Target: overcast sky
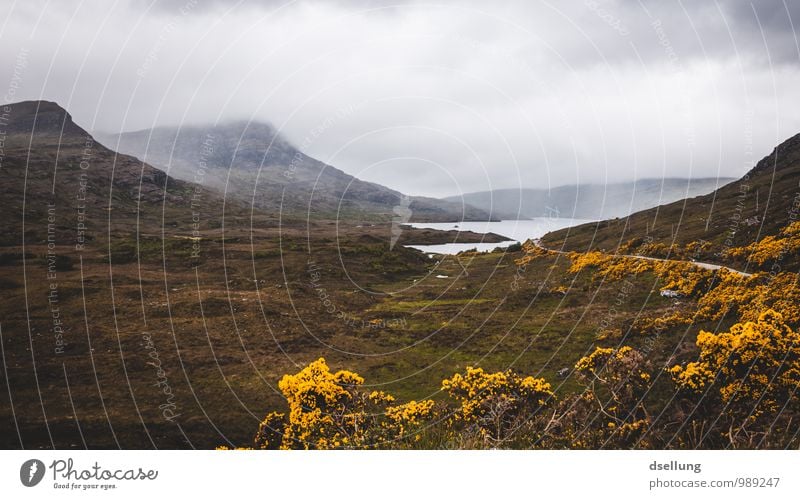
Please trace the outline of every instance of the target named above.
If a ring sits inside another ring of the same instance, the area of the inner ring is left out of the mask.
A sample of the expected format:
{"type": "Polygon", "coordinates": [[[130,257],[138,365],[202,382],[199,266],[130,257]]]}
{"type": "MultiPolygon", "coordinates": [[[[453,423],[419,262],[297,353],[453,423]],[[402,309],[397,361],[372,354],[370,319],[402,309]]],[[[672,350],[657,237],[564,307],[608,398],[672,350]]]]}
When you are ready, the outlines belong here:
{"type": "Polygon", "coordinates": [[[0,88],[10,100],[47,99],[64,105],[80,125],[90,130],[123,131],[184,123],[209,123],[240,118],[271,122],[306,153],[355,175],[412,194],[440,196],[495,188],[552,186],[580,182],[603,182],[667,176],[740,176],[778,143],[800,131],[800,47],[793,25],[800,26],[800,2],[794,0],[726,1],[611,0],[543,1],[354,1],[121,0],[51,1],[3,1],[0,31],[0,88]]]}

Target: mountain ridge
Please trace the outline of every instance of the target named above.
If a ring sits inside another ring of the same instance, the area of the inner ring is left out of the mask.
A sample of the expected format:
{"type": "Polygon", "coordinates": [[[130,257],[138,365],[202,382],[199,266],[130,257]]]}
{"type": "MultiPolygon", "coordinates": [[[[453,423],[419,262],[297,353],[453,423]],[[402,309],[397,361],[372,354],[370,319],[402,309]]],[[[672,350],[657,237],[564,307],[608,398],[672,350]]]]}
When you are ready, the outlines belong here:
{"type": "Polygon", "coordinates": [[[592,183],[559,186],[547,189],[528,188],[516,189],[499,189],[469,193],[443,198],[450,201],[460,200],[487,211],[507,217],[529,218],[553,216],[561,216],[571,218],[596,219],[615,218],[658,205],[709,192],[735,179],[722,177],[718,178],[647,178],[629,182],[618,182],[606,184],[592,183]]]}
{"type": "MultiPolygon", "coordinates": [[[[80,247],[84,242],[103,238],[112,227],[131,233],[141,226],[160,227],[166,223],[189,226],[193,217],[192,199],[202,198],[209,219],[222,212],[223,199],[208,189],[179,180],[156,168],[133,157],[111,150],[72,120],[71,115],[54,101],[24,101],[6,105],[4,118],[0,124],[0,132],[4,135],[2,171],[3,180],[0,191],[7,214],[0,222],[0,244],[12,245],[21,243],[35,244],[54,239],[61,244],[71,240],[80,247]]],[[[228,208],[231,213],[245,213],[243,207],[233,203],[228,208]]]]}
{"type": "Polygon", "coordinates": [[[364,181],[305,154],[284,138],[268,123],[238,120],[216,125],[187,125],[176,127],[165,126],[104,136],[119,151],[139,158],[181,179],[192,180],[200,163],[205,166],[203,175],[206,185],[260,209],[276,212],[300,213],[313,218],[346,218],[387,220],[395,218],[398,210],[409,213],[409,221],[431,221],[454,222],[466,220],[489,220],[491,216],[484,211],[467,205],[425,197],[407,196],[397,191],[375,183],[364,181]],[[205,149],[201,144],[205,141],[211,143],[205,149]]]}
{"type": "Polygon", "coordinates": [[[631,239],[648,237],[652,242],[669,246],[673,244],[685,245],[700,241],[710,243],[712,248],[708,255],[720,255],[726,248],[748,245],[768,235],[775,235],[797,218],[800,210],[800,133],[780,143],[766,156],[757,162],[744,176],[705,195],[688,198],[637,212],[617,220],[605,220],[552,232],[542,237],[542,242],[549,247],[580,251],[595,249],[614,252],[631,239]]]}

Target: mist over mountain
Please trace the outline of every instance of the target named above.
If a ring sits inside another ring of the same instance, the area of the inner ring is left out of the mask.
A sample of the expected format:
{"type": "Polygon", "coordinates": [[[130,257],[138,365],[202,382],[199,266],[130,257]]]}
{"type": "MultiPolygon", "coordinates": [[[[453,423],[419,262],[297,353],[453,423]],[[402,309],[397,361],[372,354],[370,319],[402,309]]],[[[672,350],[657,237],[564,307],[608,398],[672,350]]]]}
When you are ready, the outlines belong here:
{"type": "Polygon", "coordinates": [[[487,212],[461,203],[406,195],[378,184],[363,181],[305,154],[285,139],[268,123],[238,121],[218,125],[164,127],[104,136],[110,146],[123,153],[135,156],[162,169],[177,178],[202,184],[266,211],[311,218],[385,220],[395,217],[398,212],[408,213],[407,221],[438,221],[487,220],[491,217],[487,212]]]}
{"type": "Polygon", "coordinates": [[[445,198],[452,202],[464,202],[500,217],[508,219],[512,218],[557,217],[591,219],[595,220],[628,216],[632,213],[685,198],[708,193],[734,180],[733,178],[700,178],[696,179],[674,178],[644,179],[624,183],[571,185],[545,189],[502,189],[464,194],[445,198]]]}
{"type": "Polygon", "coordinates": [[[741,178],[705,195],[688,198],[641,211],[619,219],[586,224],[549,233],[542,239],[548,246],[580,251],[591,249],[614,251],[622,244],[631,239],[649,237],[653,242],[667,245],[706,241],[718,252],[732,246],[746,246],[766,236],[777,234],[796,219],[800,200],[797,190],[800,173],[800,133],[782,142],[741,178]]]}
{"type": "MultiPolygon", "coordinates": [[[[223,197],[203,187],[179,180],[133,157],[116,153],[99,142],[88,132],[74,122],[70,113],[56,103],[45,101],[25,101],[4,106],[2,123],[3,145],[2,170],[3,178],[0,189],[5,215],[0,222],[0,241],[4,244],[51,242],[81,246],[95,240],[105,240],[110,232],[133,230],[138,226],[149,232],[158,232],[163,223],[189,225],[192,218],[193,200],[202,199],[205,218],[221,212],[223,197]]],[[[229,213],[244,212],[240,203],[228,205],[229,213]]]]}

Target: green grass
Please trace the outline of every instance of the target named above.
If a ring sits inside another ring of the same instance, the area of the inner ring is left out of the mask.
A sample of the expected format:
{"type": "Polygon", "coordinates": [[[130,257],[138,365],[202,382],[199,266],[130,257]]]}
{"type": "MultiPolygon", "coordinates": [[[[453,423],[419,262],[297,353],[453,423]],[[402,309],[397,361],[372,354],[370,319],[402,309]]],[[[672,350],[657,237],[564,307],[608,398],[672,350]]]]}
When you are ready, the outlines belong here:
{"type": "Polygon", "coordinates": [[[441,299],[429,300],[407,301],[395,301],[389,300],[382,302],[371,309],[372,311],[381,312],[414,312],[433,308],[459,306],[467,306],[491,302],[493,300],[486,298],[478,298],[476,299],[441,299]]]}

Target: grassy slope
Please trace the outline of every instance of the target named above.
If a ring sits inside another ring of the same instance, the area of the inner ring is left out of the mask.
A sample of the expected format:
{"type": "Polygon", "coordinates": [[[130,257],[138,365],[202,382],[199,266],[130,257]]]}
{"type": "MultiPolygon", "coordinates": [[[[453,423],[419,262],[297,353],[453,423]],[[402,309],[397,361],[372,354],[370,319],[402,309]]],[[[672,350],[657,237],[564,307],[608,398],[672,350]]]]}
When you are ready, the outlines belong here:
{"type": "Polygon", "coordinates": [[[668,245],[674,242],[684,245],[693,241],[705,240],[713,243],[714,254],[729,246],[744,246],[766,235],[775,234],[789,223],[791,210],[797,216],[800,173],[800,135],[796,135],[781,144],[769,155],[763,159],[743,178],[727,185],[710,194],[680,201],[636,213],[628,217],[598,222],[553,232],[542,238],[546,247],[582,251],[591,248],[613,251],[621,244],[635,238],[653,237],[655,241],[668,245]]]}
{"type": "MultiPolygon", "coordinates": [[[[548,378],[560,391],[577,389],[575,381],[556,377],[557,370],[570,366],[593,348],[609,307],[620,299],[622,283],[592,283],[591,274],[573,276],[564,272],[569,264],[563,257],[546,257],[519,271],[513,261],[520,253],[449,257],[439,261],[402,248],[388,251],[388,243],[353,230],[320,223],[312,227],[285,227],[279,236],[277,229],[208,231],[202,242],[202,262],[196,266],[172,247],[174,238],[168,235],[166,258],[154,242],[134,261],[107,264],[103,250],[84,253],[83,266],[59,272],[59,301],[68,345],[63,355],[54,355],[46,280],[32,277],[43,275],[45,263],[40,257],[27,260],[27,282],[16,265],[0,266],[4,298],[0,308],[3,318],[3,346],[16,417],[21,427],[25,447],[49,447],[43,412],[58,447],[82,446],[72,406],[90,447],[115,447],[118,441],[124,447],[151,447],[147,429],[158,447],[187,447],[182,431],[194,446],[211,447],[223,443],[247,444],[262,415],[284,406],[275,388],[280,377],[323,355],[335,369],[349,368],[363,375],[368,383],[406,400],[440,396],[440,380],[470,364],[498,370],[509,367],[548,378]],[[165,421],[157,408],[166,398],[154,385],[157,376],[142,345],[143,331],[151,335],[177,401],[180,428],[165,421]],[[566,295],[552,291],[560,285],[570,289],[566,295]],[[34,372],[29,333],[36,362],[34,372]]],[[[658,296],[652,275],[636,277],[632,290],[624,294],[625,305],[609,324],[622,331],[637,314],[660,315],[671,303],[658,296]]],[[[657,363],[664,362],[678,343],[692,343],[695,334],[678,331],[664,336],[651,357],[657,363]]],[[[13,426],[7,392],[0,393],[0,419],[13,426]]],[[[19,447],[16,432],[4,432],[3,447],[19,447]]],[[[645,338],[633,337],[611,340],[637,345],[645,338]]],[[[40,255],[41,247],[28,249],[40,255]]]]}
{"type": "MultiPolygon", "coordinates": [[[[20,244],[21,224],[10,216],[3,222],[8,239],[0,263],[3,376],[11,391],[0,390],[0,419],[9,429],[0,438],[1,447],[49,447],[52,441],[58,448],[89,447],[212,447],[223,443],[248,444],[262,415],[283,406],[275,387],[280,377],[323,355],[333,367],[356,370],[371,384],[407,400],[439,396],[440,380],[471,364],[497,370],[508,367],[547,377],[561,391],[576,390],[575,381],[555,376],[592,349],[606,319],[622,333],[637,314],[661,315],[672,303],[658,296],[654,277],[642,274],[623,292],[623,283],[593,283],[591,274],[569,275],[564,257],[546,257],[520,270],[514,263],[520,252],[432,259],[399,246],[389,250],[390,225],[360,227],[329,221],[285,222],[257,213],[218,219],[220,205],[204,204],[198,258],[191,258],[191,213],[184,194],[177,190],[161,224],[162,194],[152,189],[140,220],[132,199],[114,200],[110,225],[107,194],[110,178],[98,166],[110,164],[99,155],[93,164],[94,203],[88,214],[92,242],[79,254],[74,249],[74,163],[81,154],[78,141],[68,152],[42,147],[33,163],[27,162],[30,199],[40,199],[52,183],[52,164],[59,153],[63,167],[56,198],[60,229],[54,252],[72,259],[48,281],[46,248],[42,243],[42,214],[29,215],[24,249],[20,244]],[[176,400],[177,424],[165,421],[158,406],[166,401],[148,350],[143,347],[143,333],[150,334],[176,400]],[[58,307],[67,343],[63,353],[55,353],[52,306],[47,297],[53,281],[58,287],[58,307]],[[110,259],[107,229],[112,231],[110,259]]],[[[675,349],[689,353],[696,332],[670,331],[651,352],[653,363],[661,366],[675,349]]],[[[2,185],[5,207],[21,202],[18,179],[25,163],[7,163],[16,180],[2,185]]],[[[115,190],[138,193],[137,161],[126,172],[134,178],[115,190]]],[[[624,336],[609,341],[638,345],[646,339],[624,336]]]]}

